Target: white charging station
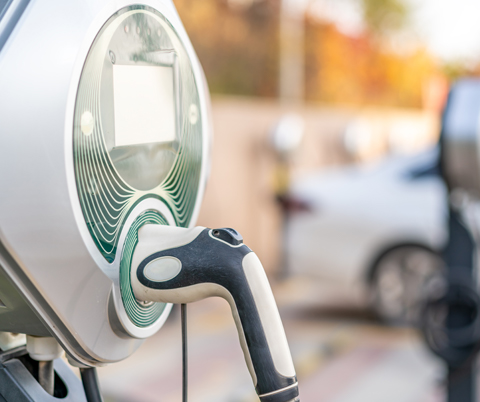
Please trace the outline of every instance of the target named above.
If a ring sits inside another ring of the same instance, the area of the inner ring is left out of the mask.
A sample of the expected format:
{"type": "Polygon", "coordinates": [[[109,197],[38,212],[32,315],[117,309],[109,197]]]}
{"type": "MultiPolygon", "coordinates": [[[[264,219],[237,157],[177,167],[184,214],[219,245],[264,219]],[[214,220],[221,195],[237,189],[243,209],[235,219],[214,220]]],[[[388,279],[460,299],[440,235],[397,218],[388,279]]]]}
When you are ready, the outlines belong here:
{"type": "MultiPolygon", "coordinates": [[[[38,380],[42,387],[27,397],[43,401],[55,394],[54,373],[70,376],[56,361],[55,337],[73,365],[80,366],[88,402],[101,400],[93,368],[125,359],[164,324],[174,302],[182,304],[213,296],[224,297],[230,304],[253,383],[262,402],[298,402],[298,384],[285,333],[266,275],[260,262],[235,230],[194,228],[207,179],[211,136],[208,91],[201,67],[171,0],[148,0],[137,3],[125,0],[9,0],[0,6],[0,332],[27,334],[27,349],[0,355],[0,369],[8,357],[10,370],[6,378],[21,377],[23,368],[13,357],[26,353],[38,363],[38,380]]],[[[8,394],[0,382],[0,398],[8,394]]],[[[68,401],[80,400],[71,392],[68,401]]],[[[28,394],[27,386],[18,390],[28,394]]]]}
{"type": "Polygon", "coordinates": [[[138,227],[146,223],[187,227],[195,224],[206,180],[211,127],[208,94],[202,71],[193,49],[171,1],[145,1],[140,5],[127,1],[68,1],[37,0],[29,2],[13,28],[0,53],[0,189],[0,272],[0,330],[38,335],[54,335],[72,358],[83,364],[99,365],[124,359],[136,350],[143,340],[157,331],[168,316],[171,306],[161,303],[138,303],[129,289],[129,265],[138,227]]]}

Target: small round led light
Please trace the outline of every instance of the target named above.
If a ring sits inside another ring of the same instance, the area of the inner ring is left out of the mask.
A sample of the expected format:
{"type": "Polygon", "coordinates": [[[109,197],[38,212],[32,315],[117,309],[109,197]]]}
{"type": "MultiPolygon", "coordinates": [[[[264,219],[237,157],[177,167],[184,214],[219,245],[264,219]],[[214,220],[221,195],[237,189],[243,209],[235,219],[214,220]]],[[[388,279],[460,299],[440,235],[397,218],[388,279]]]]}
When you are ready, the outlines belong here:
{"type": "Polygon", "coordinates": [[[81,130],[84,135],[89,136],[92,134],[94,126],[94,119],[92,114],[90,111],[86,111],[82,114],[81,119],[81,130]]]}
{"type": "Polygon", "coordinates": [[[192,125],[194,125],[197,123],[199,116],[199,112],[198,108],[196,104],[191,104],[189,110],[189,120],[192,125]]]}

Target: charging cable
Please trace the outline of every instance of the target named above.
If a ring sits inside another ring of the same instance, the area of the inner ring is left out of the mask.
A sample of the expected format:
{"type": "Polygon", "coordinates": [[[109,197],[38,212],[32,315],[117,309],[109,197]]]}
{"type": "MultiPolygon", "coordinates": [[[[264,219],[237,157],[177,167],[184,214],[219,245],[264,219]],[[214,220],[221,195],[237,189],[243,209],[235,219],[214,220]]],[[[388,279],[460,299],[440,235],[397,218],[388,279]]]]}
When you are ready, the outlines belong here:
{"type": "Polygon", "coordinates": [[[188,357],[187,352],[188,354],[187,343],[187,304],[181,304],[181,319],[182,341],[182,402],[187,402],[188,396],[188,357]]]}

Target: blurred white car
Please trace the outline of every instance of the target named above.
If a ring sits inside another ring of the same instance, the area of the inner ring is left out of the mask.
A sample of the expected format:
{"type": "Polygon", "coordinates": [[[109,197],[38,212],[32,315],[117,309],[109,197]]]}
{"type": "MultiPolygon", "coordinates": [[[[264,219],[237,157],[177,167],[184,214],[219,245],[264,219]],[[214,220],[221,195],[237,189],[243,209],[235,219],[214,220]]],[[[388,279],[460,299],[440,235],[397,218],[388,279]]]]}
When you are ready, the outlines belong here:
{"type": "Polygon", "coordinates": [[[413,156],[394,156],[370,166],[354,166],[325,170],[292,184],[290,195],[295,210],[290,212],[287,229],[286,240],[287,267],[291,275],[310,275],[326,280],[341,282],[356,289],[360,286],[367,295],[366,299],[381,317],[388,322],[411,323],[418,318],[418,305],[426,282],[441,270],[438,254],[447,240],[447,192],[437,169],[438,148],[413,156]]]}

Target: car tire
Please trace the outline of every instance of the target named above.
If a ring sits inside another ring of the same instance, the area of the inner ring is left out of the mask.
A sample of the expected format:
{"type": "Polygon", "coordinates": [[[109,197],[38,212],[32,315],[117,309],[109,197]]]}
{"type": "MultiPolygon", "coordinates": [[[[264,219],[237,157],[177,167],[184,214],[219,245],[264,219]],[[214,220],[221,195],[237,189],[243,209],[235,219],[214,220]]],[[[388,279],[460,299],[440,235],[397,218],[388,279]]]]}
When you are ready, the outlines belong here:
{"type": "Polygon", "coordinates": [[[438,254],[419,246],[403,246],[390,250],[381,256],[374,267],[371,284],[371,307],[381,321],[390,325],[407,325],[418,326],[423,302],[425,295],[434,282],[441,280],[443,269],[441,260],[438,254]]]}

